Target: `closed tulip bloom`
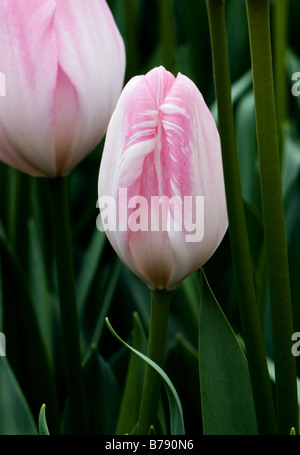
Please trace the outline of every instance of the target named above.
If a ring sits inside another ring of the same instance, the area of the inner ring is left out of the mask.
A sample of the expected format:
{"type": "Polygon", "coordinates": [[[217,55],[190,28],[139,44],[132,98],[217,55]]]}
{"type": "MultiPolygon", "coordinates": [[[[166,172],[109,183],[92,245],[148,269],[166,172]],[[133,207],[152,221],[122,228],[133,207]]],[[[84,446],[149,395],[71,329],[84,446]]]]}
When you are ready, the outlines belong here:
{"type": "Polygon", "coordinates": [[[151,70],[146,76],[137,76],[131,79],[123,90],[111,119],[107,132],[99,174],[99,204],[102,220],[102,224],[113,247],[123,262],[152,289],[172,290],[185,278],[201,267],[212,255],[222,240],[228,225],[221,152],[218,132],[212,116],[195,84],[181,73],[176,78],[162,67],[151,70]]]}
{"type": "Polygon", "coordinates": [[[105,0],[25,0],[1,0],[0,9],[0,70],[6,80],[6,96],[0,96],[0,159],[7,164],[31,175],[49,177],[64,176],[94,148],[105,134],[109,120],[122,89],[125,69],[125,55],[124,44],[109,8],[105,0]]]}

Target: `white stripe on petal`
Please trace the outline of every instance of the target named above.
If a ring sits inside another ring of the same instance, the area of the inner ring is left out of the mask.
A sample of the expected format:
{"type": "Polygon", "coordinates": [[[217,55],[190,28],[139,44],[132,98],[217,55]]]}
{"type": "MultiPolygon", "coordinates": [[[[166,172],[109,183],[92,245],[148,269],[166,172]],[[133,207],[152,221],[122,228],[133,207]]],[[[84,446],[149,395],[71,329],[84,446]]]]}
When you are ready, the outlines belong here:
{"type": "Polygon", "coordinates": [[[160,110],[165,114],[183,115],[184,116],[188,118],[189,118],[189,116],[185,108],[181,108],[181,107],[175,104],[167,103],[160,105],[160,110]]]}

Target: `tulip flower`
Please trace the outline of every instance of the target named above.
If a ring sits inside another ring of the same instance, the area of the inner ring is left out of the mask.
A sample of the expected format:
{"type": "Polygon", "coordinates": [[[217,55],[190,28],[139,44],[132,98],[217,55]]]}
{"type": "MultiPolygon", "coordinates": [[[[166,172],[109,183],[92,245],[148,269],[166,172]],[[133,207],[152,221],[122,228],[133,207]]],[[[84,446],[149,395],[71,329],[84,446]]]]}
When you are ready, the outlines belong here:
{"type": "Polygon", "coordinates": [[[222,240],[228,225],[220,142],[215,122],[198,89],[190,79],[180,73],[176,78],[162,67],[151,70],[146,76],[137,76],[131,79],[123,90],[111,119],[107,132],[99,175],[98,202],[102,219],[102,225],[114,249],[124,263],[151,289],[173,290],[181,281],[201,267],[212,255],[222,240]]]}
{"type": "Polygon", "coordinates": [[[5,77],[6,86],[5,95],[0,97],[0,159],[7,164],[31,175],[49,177],[64,177],[94,148],[105,134],[109,120],[122,89],[125,67],[125,57],[124,44],[108,6],[105,0],[89,0],[85,2],[81,0],[2,0],[0,6],[0,53],[1,57],[0,70],[5,77]]]}
{"type": "Polygon", "coordinates": [[[84,434],[86,421],[81,360],[80,332],[68,207],[67,175],[89,152],[93,150],[105,134],[110,118],[122,89],[125,70],[125,54],[124,43],[105,0],[2,0],[0,4],[0,73],[2,86],[4,75],[5,89],[0,88],[0,160],[29,175],[46,177],[49,190],[53,246],[55,253],[60,312],[64,351],[64,358],[70,410],[70,427],[75,434],[84,434]]]}

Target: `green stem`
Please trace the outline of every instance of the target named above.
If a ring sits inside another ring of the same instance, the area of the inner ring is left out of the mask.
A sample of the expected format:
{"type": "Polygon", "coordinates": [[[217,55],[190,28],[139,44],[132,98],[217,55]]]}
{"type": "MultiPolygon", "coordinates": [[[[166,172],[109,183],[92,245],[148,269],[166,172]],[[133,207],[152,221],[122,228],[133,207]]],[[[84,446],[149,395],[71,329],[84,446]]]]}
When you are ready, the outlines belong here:
{"type": "Polygon", "coordinates": [[[274,361],[275,366],[278,428],[279,434],[289,434],[292,426],[298,429],[298,415],[295,359],[291,354],[291,336],[293,329],[289,274],[285,230],[285,226],[282,191],[275,104],[270,33],[269,0],[246,0],[252,65],[259,161],[266,250],[270,293],[270,299],[273,339],[274,361]]]}
{"type": "Polygon", "coordinates": [[[136,0],[128,0],[124,2],[125,22],[125,27],[126,49],[126,75],[125,79],[128,80],[132,77],[139,73],[139,44],[136,38],[138,34],[138,7],[136,0]]]}
{"type": "MultiPolygon", "coordinates": [[[[168,321],[171,297],[172,293],[164,290],[153,290],[151,296],[151,306],[150,329],[149,335],[147,356],[161,367],[163,367],[164,363],[168,321]]],[[[155,425],[159,401],[161,385],[161,379],[158,373],[147,363],[146,367],[142,395],[139,420],[138,435],[147,434],[151,425],[155,425]]]]}
{"type": "Polygon", "coordinates": [[[169,71],[173,73],[175,72],[175,55],[174,51],[175,47],[174,19],[173,10],[173,0],[165,0],[159,2],[160,13],[160,40],[162,48],[162,61],[165,68],[169,71]]]}
{"type": "Polygon", "coordinates": [[[80,348],[80,333],[73,263],[72,248],[69,220],[67,186],[67,182],[65,178],[58,178],[49,181],[49,188],[53,233],[53,237],[56,260],[62,331],[65,359],[67,382],[69,395],[70,411],[72,430],[74,434],[81,434],[85,432],[84,423],[84,405],[82,381],[81,355],[80,348]]]}
{"type": "Polygon", "coordinates": [[[273,23],[274,35],[274,81],[277,117],[278,129],[278,137],[279,149],[280,163],[282,163],[283,157],[283,131],[284,121],[286,120],[287,112],[287,88],[288,90],[287,82],[285,61],[287,44],[288,10],[288,0],[274,1],[274,19],[273,23]]]}
{"type": "Polygon", "coordinates": [[[7,205],[8,210],[7,223],[7,232],[10,240],[16,252],[23,264],[25,273],[28,273],[29,261],[29,230],[28,226],[29,220],[32,215],[31,192],[32,194],[32,177],[25,174],[12,168],[8,168],[9,182],[9,194],[8,192],[9,202],[7,205]]]}
{"type": "Polygon", "coordinates": [[[259,434],[276,434],[276,424],[273,399],[270,380],[267,366],[265,349],[258,306],[256,297],[247,229],[245,218],[240,179],[236,146],[234,120],[231,95],[231,86],[227,44],[225,14],[225,2],[220,0],[207,0],[212,50],[216,97],[218,106],[218,120],[222,151],[225,187],[226,193],[232,256],[242,329],[246,350],[259,434]]]}

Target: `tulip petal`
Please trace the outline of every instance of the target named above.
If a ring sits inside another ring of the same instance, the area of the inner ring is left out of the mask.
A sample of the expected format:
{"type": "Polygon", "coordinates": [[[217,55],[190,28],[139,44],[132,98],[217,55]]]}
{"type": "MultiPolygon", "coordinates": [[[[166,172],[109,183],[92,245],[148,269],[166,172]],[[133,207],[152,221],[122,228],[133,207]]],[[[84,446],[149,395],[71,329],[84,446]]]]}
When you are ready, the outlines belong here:
{"type": "Polygon", "coordinates": [[[138,231],[129,235],[129,245],[131,253],[135,262],[135,268],[142,272],[148,278],[149,288],[166,289],[166,286],[170,279],[174,262],[174,255],[172,247],[168,237],[167,232],[146,232],[138,231]]]}
{"type": "Polygon", "coordinates": [[[71,82],[60,67],[58,69],[54,105],[55,112],[54,116],[55,155],[56,171],[57,175],[64,175],[72,155],[78,123],[78,102],[76,90],[71,82]]]}
{"type": "Polygon", "coordinates": [[[77,132],[74,142],[74,151],[64,172],[67,173],[97,145],[105,133],[110,117],[114,109],[121,91],[125,69],[125,58],[124,43],[116,26],[111,12],[105,0],[90,0],[86,2],[79,0],[74,0],[67,2],[58,1],[54,25],[57,39],[59,65],[76,90],[79,116],[77,132]]]}
{"type": "Polygon", "coordinates": [[[38,0],[2,0],[0,10],[1,35],[0,46],[1,59],[0,64],[0,71],[6,75],[6,96],[0,98],[0,122],[6,133],[5,137],[1,134],[0,141],[0,158],[9,164],[15,163],[17,168],[22,168],[25,161],[28,169],[32,168],[35,175],[55,173],[54,150],[52,136],[52,117],[53,94],[55,86],[57,69],[57,48],[56,41],[52,26],[54,18],[56,4],[54,0],[46,0],[42,2],[38,0]],[[6,140],[20,157],[20,162],[4,151],[7,150],[6,140]]]}
{"type": "Polygon", "coordinates": [[[148,91],[144,95],[144,77],[136,76],[130,80],[123,90],[109,124],[105,142],[105,151],[102,156],[98,185],[99,189],[99,198],[106,196],[111,196],[116,203],[117,209],[117,217],[120,214],[125,217],[126,225],[124,230],[118,230],[105,231],[114,248],[119,256],[127,266],[143,280],[149,284],[147,276],[136,265],[130,250],[128,238],[129,232],[127,221],[128,217],[128,200],[133,195],[139,194],[139,178],[142,172],[144,157],[153,150],[154,142],[153,144],[154,131],[149,131],[143,135],[145,147],[138,147],[138,141],[139,137],[138,129],[135,125],[145,122],[150,122],[151,125],[145,123],[145,129],[155,128],[153,117],[155,114],[152,98],[148,91]],[[141,103],[141,108],[136,110],[134,105],[129,103],[132,98],[132,94],[137,92],[142,95],[135,101],[141,103]],[[142,122],[140,115],[137,121],[134,116],[137,111],[148,109],[149,103],[151,104],[151,109],[144,114],[145,117],[142,122]],[[127,192],[126,199],[121,201],[119,197],[119,189],[126,188],[127,192]],[[132,123],[128,121],[129,117],[133,120],[132,123]],[[125,150],[129,151],[125,156],[125,150]],[[131,130],[129,124],[133,125],[131,130]],[[133,183],[130,187],[128,183],[133,183]]]}
{"type": "MultiPolygon", "coordinates": [[[[189,275],[207,261],[219,244],[227,228],[227,216],[219,135],[213,118],[204,101],[202,96],[192,81],[180,73],[160,108],[162,114],[161,119],[167,143],[166,155],[171,158],[165,168],[169,177],[164,180],[170,185],[165,187],[165,193],[170,195],[175,194],[183,201],[185,196],[193,195],[193,212],[195,216],[195,210],[196,196],[204,196],[204,239],[196,243],[186,241],[187,231],[182,223],[182,233],[170,231],[169,236],[176,258],[175,263],[182,263],[182,268],[174,267],[170,282],[181,281],[184,277],[189,275]],[[181,276],[183,270],[186,276],[181,276]]],[[[182,220],[191,214],[183,211],[182,220]]]]}

